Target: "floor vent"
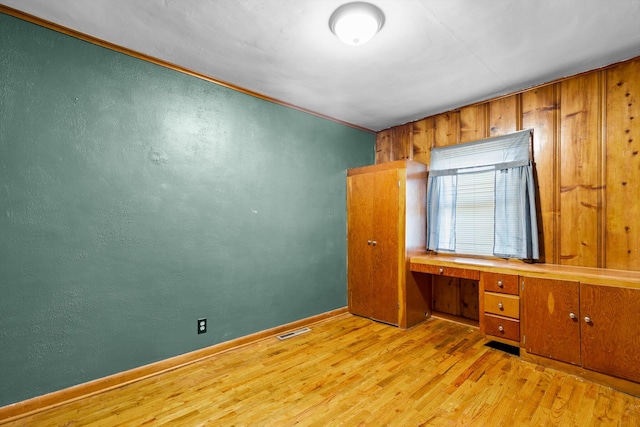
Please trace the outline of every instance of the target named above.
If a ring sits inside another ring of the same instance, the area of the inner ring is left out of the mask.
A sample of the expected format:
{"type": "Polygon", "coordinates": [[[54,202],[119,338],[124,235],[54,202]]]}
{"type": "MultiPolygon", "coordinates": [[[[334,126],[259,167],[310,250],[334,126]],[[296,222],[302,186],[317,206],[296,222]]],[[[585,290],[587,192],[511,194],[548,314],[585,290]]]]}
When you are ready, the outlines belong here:
{"type": "Polygon", "coordinates": [[[312,329],[306,327],[301,329],[285,333],[281,335],[276,336],[280,340],[285,340],[302,334],[308,332],[312,331],[310,330],[312,329]]]}
{"type": "Polygon", "coordinates": [[[519,356],[520,354],[520,349],[517,347],[501,343],[494,341],[489,341],[491,342],[485,344],[485,346],[499,350],[513,355],[519,356]]]}

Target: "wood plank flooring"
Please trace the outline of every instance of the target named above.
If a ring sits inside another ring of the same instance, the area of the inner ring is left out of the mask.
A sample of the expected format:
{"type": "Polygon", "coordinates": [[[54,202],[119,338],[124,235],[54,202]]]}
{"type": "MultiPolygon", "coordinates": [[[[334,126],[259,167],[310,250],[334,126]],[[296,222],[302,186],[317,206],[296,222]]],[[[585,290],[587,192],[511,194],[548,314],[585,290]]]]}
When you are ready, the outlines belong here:
{"type": "Polygon", "coordinates": [[[439,319],[431,319],[409,330],[404,330],[345,314],[311,326],[312,331],[285,341],[270,338],[216,355],[170,372],[11,422],[3,426],[268,426],[567,426],[640,426],[640,399],[560,372],[523,361],[514,356],[485,346],[486,342],[475,328],[439,319]]]}

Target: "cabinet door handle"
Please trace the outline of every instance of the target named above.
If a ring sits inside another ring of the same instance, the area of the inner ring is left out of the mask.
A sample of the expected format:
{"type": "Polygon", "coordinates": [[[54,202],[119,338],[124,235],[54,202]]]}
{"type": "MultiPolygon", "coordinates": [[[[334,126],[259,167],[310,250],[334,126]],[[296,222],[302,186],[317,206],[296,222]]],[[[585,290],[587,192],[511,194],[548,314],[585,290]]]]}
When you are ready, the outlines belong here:
{"type": "Polygon", "coordinates": [[[572,312],[571,313],[570,311],[569,316],[571,319],[576,319],[576,315],[572,312]]]}
{"type": "Polygon", "coordinates": [[[497,284],[499,288],[503,288],[503,284],[502,280],[498,280],[497,284]]]}
{"type": "Polygon", "coordinates": [[[375,246],[377,245],[377,241],[373,240],[375,241],[372,241],[372,245],[375,246]]]}
{"type": "Polygon", "coordinates": [[[500,310],[504,309],[503,308],[503,303],[501,302],[499,302],[498,305],[497,305],[500,310]]]}
{"type": "Polygon", "coordinates": [[[501,325],[499,325],[498,329],[501,333],[502,332],[504,331],[504,327],[501,325]]]}
{"type": "Polygon", "coordinates": [[[592,319],[588,316],[585,316],[587,317],[584,317],[584,321],[587,323],[592,323],[592,319]]]}
{"type": "Polygon", "coordinates": [[[371,245],[372,241],[371,240],[367,240],[367,245],[371,245]]]}

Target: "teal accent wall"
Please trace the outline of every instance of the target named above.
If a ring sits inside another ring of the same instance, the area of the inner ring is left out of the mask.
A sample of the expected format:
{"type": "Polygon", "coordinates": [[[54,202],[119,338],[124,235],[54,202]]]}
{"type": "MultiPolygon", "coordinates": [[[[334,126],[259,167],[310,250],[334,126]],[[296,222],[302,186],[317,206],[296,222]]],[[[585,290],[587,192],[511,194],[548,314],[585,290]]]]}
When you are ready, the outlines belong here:
{"type": "Polygon", "coordinates": [[[247,95],[55,32],[0,13],[0,406],[40,395],[345,306],[346,302],[346,244],[345,169],[374,163],[375,135],[247,95]],[[197,318],[208,318],[208,333],[197,336],[197,318]]]}

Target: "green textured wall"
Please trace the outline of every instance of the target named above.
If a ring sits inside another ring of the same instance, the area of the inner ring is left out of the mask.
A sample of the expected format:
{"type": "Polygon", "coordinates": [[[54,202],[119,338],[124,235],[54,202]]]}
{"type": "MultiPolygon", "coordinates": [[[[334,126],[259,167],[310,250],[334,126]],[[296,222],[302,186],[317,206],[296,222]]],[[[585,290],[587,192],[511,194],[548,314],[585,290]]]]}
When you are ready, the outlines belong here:
{"type": "Polygon", "coordinates": [[[300,319],[346,305],[345,169],[374,162],[374,135],[249,96],[0,14],[0,402],[1,406],[300,319]],[[208,333],[196,335],[196,319],[208,317],[208,333]]]}

